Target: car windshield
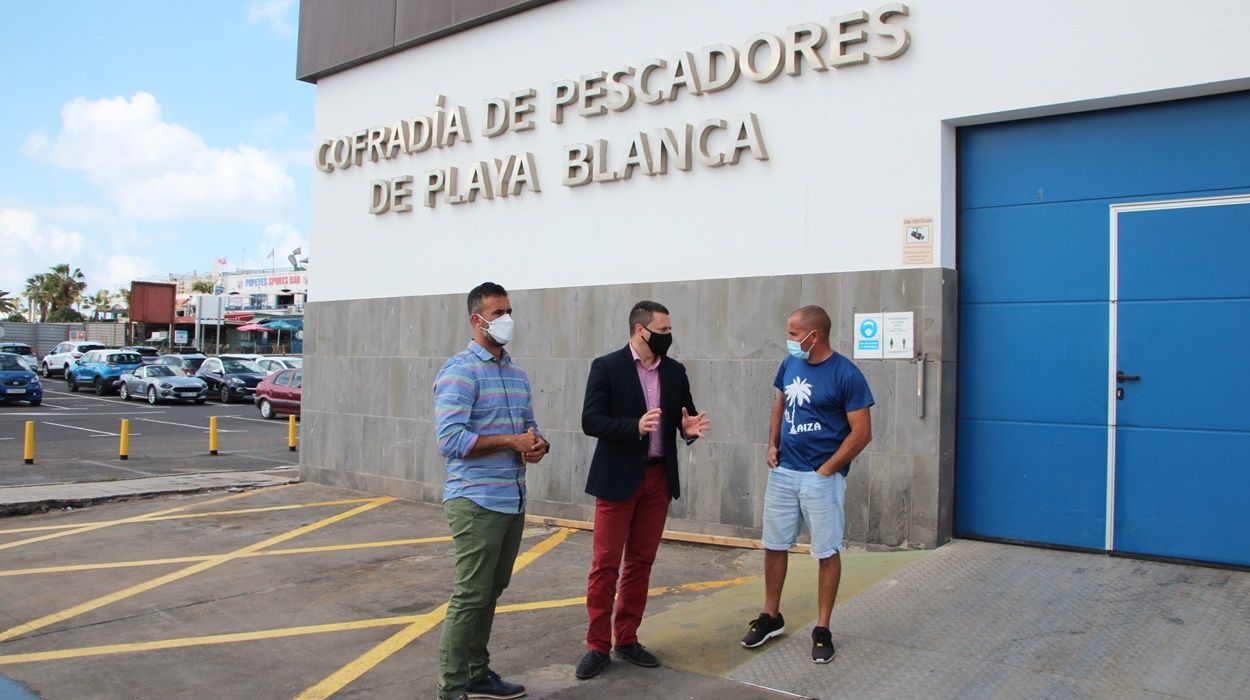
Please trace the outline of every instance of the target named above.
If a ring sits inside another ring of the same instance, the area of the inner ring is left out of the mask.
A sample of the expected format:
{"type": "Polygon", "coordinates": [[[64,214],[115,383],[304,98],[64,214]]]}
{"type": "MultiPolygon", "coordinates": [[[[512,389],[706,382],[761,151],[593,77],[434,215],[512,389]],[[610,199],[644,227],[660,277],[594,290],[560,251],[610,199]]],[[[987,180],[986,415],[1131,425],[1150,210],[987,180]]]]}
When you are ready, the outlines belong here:
{"type": "Polygon", "coordinates": [[[28,355],[32,354],[31,348],[29,346],[17,344],[4,344],[0,346],[0,352],[14,353],[20,355],[28,355]]]}
{"type": "Polygon", "coordinates": [[[107,362],[115,364],[140,364],[141,360],[140,356],[136,353],[127,352],[129,353],[118,353],[107,355],[107,362]]]}
{"type": "Polygon", "coordinates": [[[290,368],[302,368],[302,358],[289,358],[281,361],[286,366],[290,368]]]}
{"type": "Polygon", "coordinates": [[[183,358],[182,363],[187,369],[196,370],[202,365],[206,358],[200,357],[195,358],[183,358]]]}
{"type": "Polygon", "coordinates": [[[78,352],[85,353],[90,351],[106,349],[104,345],[96,344],[85,344],[80,346],[75,350],[78,352]]]}
{"type": "Polygon", "coordinates": [[[175,376],[175,372],[167,365],[150,365],[146,371],[146,376],[150,377],[171,376],[175,376]]]}
{"type": "Polygon", "coordinates": [[[137,347],[132,349],[132,351],[142,356],[149,357],[154,357],[159,354],[155,348],[145,347],[137,347]]]}
{"type": "Polygon", "coordinates": [[[225,373],[230,374],[257,373],[263,373],[263,371],[256,363],[247,360],[227,359],[222,359],[225,373]]]}
{"type": "Polygon", "coordinates": [[[16,356],[10,355],[0,355],[0,371],[28,371],[28,369],[16,356]]]}

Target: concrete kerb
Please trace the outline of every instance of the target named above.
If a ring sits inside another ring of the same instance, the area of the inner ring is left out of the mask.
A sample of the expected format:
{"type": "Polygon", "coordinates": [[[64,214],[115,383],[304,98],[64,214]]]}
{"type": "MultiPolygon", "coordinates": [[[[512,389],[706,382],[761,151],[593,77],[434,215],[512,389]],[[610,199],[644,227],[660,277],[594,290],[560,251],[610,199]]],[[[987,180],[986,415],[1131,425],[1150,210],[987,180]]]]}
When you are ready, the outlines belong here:
{"type": "Polygon", "coordinates": [[[297,466],[289,466],[260,471],[232,472],[214,472],[108,481],[28,486],[0,487],[0,517],[25,515],[69,507],[77,508],[104,503],[143,499],[172,494],[190,494],[226,490],[247,490],[291,484],[300,482],[297,466]]]}

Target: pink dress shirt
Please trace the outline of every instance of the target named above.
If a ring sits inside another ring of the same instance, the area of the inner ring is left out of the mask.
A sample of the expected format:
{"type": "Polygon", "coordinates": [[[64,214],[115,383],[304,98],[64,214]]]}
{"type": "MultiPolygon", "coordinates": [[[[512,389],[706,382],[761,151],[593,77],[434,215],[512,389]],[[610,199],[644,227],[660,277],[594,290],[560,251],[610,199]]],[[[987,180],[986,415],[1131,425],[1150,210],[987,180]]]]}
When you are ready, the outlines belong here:
{"type": "MultiPolygon", "coordinates": [[[[634,360],[643,392],[647,411],[649,411],[660,406],[660,389],[658,368],[662,358],[657,357],[648,368],[644,363],[631,342],[629,346],[634,360]]],[[[663,457],[663,452],[661,442],[661,430],[655,430],[650,435],[648,458],[663,457]]]]}

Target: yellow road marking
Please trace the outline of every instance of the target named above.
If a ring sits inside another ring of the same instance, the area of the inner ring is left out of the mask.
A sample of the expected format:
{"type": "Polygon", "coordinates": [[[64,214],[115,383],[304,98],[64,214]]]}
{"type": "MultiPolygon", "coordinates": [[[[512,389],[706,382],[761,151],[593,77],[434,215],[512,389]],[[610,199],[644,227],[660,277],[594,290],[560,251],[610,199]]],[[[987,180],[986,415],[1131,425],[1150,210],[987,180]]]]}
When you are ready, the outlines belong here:
{"type": "MultiPolygon", "coordinates": [[[[297,696],[297,700],[327,699],[431,629],[443,620],[449,604],[445,603],[434,610],[421,616],[415,621],[297,696]]],[[[513,566],[513,574],[524,568],[567,538],[575,530],[561,529],[519,556],[513,566]]]]}
{"type": "Polygon", "coordinates": [[[24,545],[88,532],[116,525],[145,521],[151,518],[163,516],[178,512],[197,506],[214,504],[250,495],[258,491],[248,491],[231,495],[145,514],[133,516],[113,521],[107,521],[80,526],[72,529],[0,544],[0,550],[8,549],[24,545]]]}
{"type": "MultiPolygon", "coordinates": [[[[165,515],[146,518],[142,522],[153,522],[171,520],[202,518],[290,510],[304,508],[354,504],[372,501],[374,497],[363,497],[319,502],[240,509],[176,515],[165,515]]],[[[68,524],[34,526],[0,530],[0,534],[9,534],[27,532],[62,530],[94,525],[120,524],[132,522],[126,519],[119,520],[87,522],[68,524]]]]}
{"type": "MultiPolygon", "coordinates": [[[[0,577],[84,571],[151,566],[205,561],[219,555],[193,555],[187,556],[145,560],[137,560],[5,570],[0,571],[0,577]]],[[[410,545],[451,541],[451,536],[433,537],[359,543],[298,548],[283,548],[250,553],[238,557],[243,558],[276,556],[353,550],[410,545]]]]}
{"type": "MultiPolygon", "coordinates": [[[[6,655],[0,655],[0,665],[9,665],[171,649],[254,641],[405,625],[424,624],[430,616],[439,615],[445,612],[445,604],[425,614],[385,617],[345,622],[300,626],[254,631],[169,639],[144,642],[74,648],[6,655]]],[[[732,579],[708,581],[669,587],[649,588],[648,595],[652,597],[675,593],[698,591],[735,586],[750,581],[755,577],[742,577],[732,579]]],[[[497,615],[585,605],[584,596],[563,599],[512,604],[497,607],[497,615]]]]}
{"type": "Polygon", "coordinates": [[[268,547],[294,538],[359,514],[395,500],[393,497],[383,497],[350,510],[269,538],[225,554],[217,555],[193,565],[97,598],[49,615],[13,627],[0,633],[0,642],[37,630],[161,586],[187,577],[268,547]]]}
{"type": "MultiPolygon", "coordinates": [[[[0,577],[128,568],[204,561],[218,555],[189,555],[189,556],[144,560],[136,560],[5,570],[0,570],[0,577]]],[[[262,557],[331,552],[413,545],[452,541],[452,536],[433,536],[435,537],[418,538],[296,548],[284,548],[261,551],[244,555],[240,558],[262,557]]],[[[523,533],[523,538],[529,538],[543,532],[537,529],[526,529],[523,533]]],[[[371,498],[363,500],[375,500],[371,498]]]]}

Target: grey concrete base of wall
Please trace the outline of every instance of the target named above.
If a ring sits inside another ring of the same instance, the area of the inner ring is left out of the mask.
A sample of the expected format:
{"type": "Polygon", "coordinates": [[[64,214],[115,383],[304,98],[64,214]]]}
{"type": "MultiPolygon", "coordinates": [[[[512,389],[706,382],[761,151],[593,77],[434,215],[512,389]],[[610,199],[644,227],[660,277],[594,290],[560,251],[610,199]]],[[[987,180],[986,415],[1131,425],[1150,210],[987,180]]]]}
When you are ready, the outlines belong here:
{"type": "MultiPolygon", "coordinates": [[[[683,497],[672,504],[668,529],[758,538],[761,526],[768,422],[774,394],[772,383],[785,350],[786,318],[805,303],[824,306],[834,321],[834,349],[851,356],[855,312],[915,311],[917,351],[925,356],[923,390],[918,390],[919,361],[857,360],[875,394],[872,443],[854,464],[846,489],[847,541],[872,545],[930,548],[949,540],[953,521],[957,289],[954,270],[933,268],[511,291],[518,327],[510,352],[531,377],[536,418],[552,445],[551,455],[528,471],[529,513],[581,520],[592,520],[594,500],[582,491],[594,441],[580,432],[580,412],[590,360],[628,342],[628,310],[639,299],[655,299],[671,309],[675,342],[670,354],[687,365],[697,406],[710,413],[714,431],[681,454],[683,497]]],[[[311,303],[306,307],[304,400],[301,469],[306,480],[427,502],[440,502],[445,471],[435,443],[431,406],[433,379],[447,357],[464,347],[471,336],[463,294],[311,303]]]]}

